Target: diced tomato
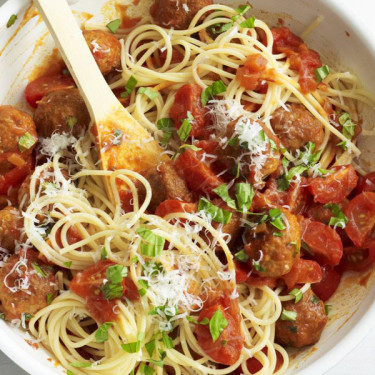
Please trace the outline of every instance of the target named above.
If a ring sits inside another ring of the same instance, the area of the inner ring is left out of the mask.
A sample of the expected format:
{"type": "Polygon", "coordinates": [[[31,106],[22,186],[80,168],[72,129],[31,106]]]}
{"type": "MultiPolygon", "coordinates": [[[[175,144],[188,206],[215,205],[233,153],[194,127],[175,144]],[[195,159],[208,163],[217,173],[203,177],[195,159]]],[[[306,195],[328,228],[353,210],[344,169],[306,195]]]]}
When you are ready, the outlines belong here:
{"type": "Polygon", "coordinates": [[[273,49],[274,53],[285,53],[290,59],[291,68],[299,71],[299,83],[303,93],[307,93],[316,90],[318,84],[315,77],[315,70],[322,66],[320,55],[315,51],[308,48],[301,38],[292,33],[289,28],[285,27],[271,29],[274,39],[273,49]]]}
{"type": "MultiPolygon", "coordinates": [[[[180,51],[173,47],[172,52],[171,64],[175,64],[179,63],[183,61],[184,56],[180,51]]],[[[164,65],[165,62],[167,57],[167,49],[160,54],[160,61],[161,65],[164,65]]]]}
{"type": "Polygon", "coordinates": [[[230,298],[228,295],[206,301],[197,321],[201,321],[205,318],[211,319],[215,312],[219,310],[228,322],[227,326],[214,343],[208,325],[197,325],[195,331],[198,342],[203,351],[216,362],[226,365],[232,365],[240,358],[241,352],[243,346],[244,340],[241,330],[241,316],[238,303],[238,300],[230,298]]]}
{"type": "Polygon", "coordinates": [[[342,272],[338,267],[334,267],[329,265],[322,266],[322,279],[319,283],[313,284],[312,288],[314,292],[321,300],[326,301],[335,293],[341,280],[342,272]]]}
{"type": "Polygon", "coordinates": [[[212,170],[206,165],[202,162],[197,153],[189,149],[179,156],[175,163],[177,169],[180,169],[189,188],[195,192],[203,194],[209,194],[211,197],[214,196],[213,190],[224,183],[222,179],[216,176],[212,170]]]}
{"type": "Polygon", "coordinates": [[[348,270],[362,272],[370,268],[374,264],[375,260],[375,245],[367,249],[354,247],[350,247],[344,248],[344,252],[343,257],[341,261],[340,266],[344,271],[348,270]]]}
{"type": "Polygon", "coordinates": [[[131,212],[134,210],[133,201],[133,195],[131,191],[131,190],[124,189],[120,189],[119,192],[121,207],[125,213],[131,212]]]}
{"type": "Polygon", "coordinates": [[[260,54],[252,54],[247,57],[245,61],[244,66],[239,67],[236,74],[236,79],[242,84],[240,85],[244,87],[248,90],[261,90],[264,92],[265,85],[263,81],[274,81],[273,70],[266,70],[267,60],[260,54]]]}
{"type": "Polygon", "coordinates": [[[163,202],[156,208],[155,215],[162,217],[164,217],[169,214],[172,213],[192,213],[196,212],[197,208],[197,204],[195,203],[190,203],[178,200],[167,200],[163,202]]]}
{"type": "Polygon", "coordinates": [[[210,154],[214,154],[217,148],[219,143],[218,141],[210,140],[201,140],[197,142],[196,141],[195,146],[202,149],[203,151],[204,152],[210,154]]]}
{"type": "MultiPolygon", "coordinates": [[[[70,283],[69,288],[75,293],[81,297],[86,299],[87,303],[87,308],[93,318],[101,323],[116,320],[116,315],[114,311],[114,308],[116,304],[116,299],[112,300],[106,300],[100,288],[103,284],[103,280],[106,279],[106,272],[109,266],[116,264],[108,260],[103,260],[91,266],[87,267],[84,271],[77,273],[70,283]]],[[[125,278],[122,283],[123,289],[123,296],[126,291],[125,278]]]]}
{"type": "MultiPolygon", "coordinates": [[[[317,203],[313,203],[308,209],[306,212],[306,215],[313,220],[316,221],[323,223],[328,225],[328,224],[330,220],[333,216],[333,214],[330,208],[325,206],[325,205],[317,203]]],[[[343,212],[346,207],[348,203],[348,199],[347,201],[346,199],[339,203],[338,204],[339,207],[343,212]]]]}
{"type": "MultiPolygon", "coordinates": [[[[69,245],[71,245],[78,242],[82,240],[82,238],[80,234],[75,226],[70,226],[68,230],[67,231],[67,241],[69,245]]],[[[57,245],[61,248],[63,248],[63,245],[61,239],[61,228],[59,228],[56,232],[56,239],[57,245]]]]}
{"type": "Polygon", "coordinates": [[[311,284],[320,282],[322,278],[322,271],[320,266],[316,261],[301,259],[300,257],[294,264],[291,270],[288,274],[281,276],[289,290],[293,289],[295,285],[300,284],[309,283],[311,284]]]}
{"type": "Polygon", "coordinates": [[[364,176],[360,176],[359,179],[358,184],[355,191],[356,194],[360,194],[360,193],[369,191],[370,192],[375,192],[375,171],[364,176]]]}
{"type": "Polygon", "coordinates": [[[333,172],[325,177],[309,178],[309,187],[310,191],[314,197],[314,201],[325,204],[328,203],[338,203],[348,196],[357,185],[358,177],[354,168],[350,165],[331,168],[333,172]]]}
{"type": "Polygon", "coordinates": [[[375,235],[374,231],[375,223],[375,192],[363,192],[350,201],[344,212],[348,219],[348,222],[345,228],[345,231],[354,244],[359,247],[369,247],[375,244],[375,235]]]}
{"type": "Polygon", "coordinates": [[[25,97],[27,101],[32,107],[36,108],[38,103],[43,97],[46,94],[52,91],[73,87],[75,87],[75,83],[72,77],[67,75],[61,74],[55,74],[57,75],[46,76],[40,77],[33,81],[28,84],[25,90],[25,97]]]}
{"type": "Polygon", "coordinates": [[[207,108],[202,107],[201,100],[202,88],[196,84],[189,84],[182,87],[176,91],[174,103],[170,110],[170,116],[173,120],[174,126],[178,129],[181,127],[183,120],[187,118],[189,111],[194,119],[191,124],[192,129],[188,137],[204,138],[210,135],[206,125],[206,118],[207,108]]]}
{"type": "Polygon", "coordinates": [[[300,218],[301,240],[307,245],[314,256],[321,264],[338,265],[343,253],[343,247],[341,239],[335,230],[325,224],[307,219],[300,218]]]}
{"type": "Polygon", "coordinates": [[[34,163],[32,158],[30,157],[23,165],[19,167],[15,167],[8,172],[4,175],[0,177],[0,194],[6,195],[8,191],[11,187],[16,187],[20,185],[33,168],[34,163]]]}

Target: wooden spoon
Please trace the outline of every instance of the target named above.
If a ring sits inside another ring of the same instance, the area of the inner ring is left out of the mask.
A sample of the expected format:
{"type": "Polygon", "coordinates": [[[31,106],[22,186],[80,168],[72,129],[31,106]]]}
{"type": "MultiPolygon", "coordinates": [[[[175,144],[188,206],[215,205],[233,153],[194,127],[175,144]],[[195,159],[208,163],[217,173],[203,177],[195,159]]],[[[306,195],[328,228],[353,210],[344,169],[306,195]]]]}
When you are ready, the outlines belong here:
{"type": "Polygon", "coordinates": [[[97,142],[102,169],[106,170],[127,169],[141,173],[151,168],[155,168],[160,161],[162,149],[149,133],[136,121],[122,105],[110,89],[99,69],[66,0],[33,0],[48,28],[68,68],[80,90],[92,118],[94,128],[92,129],[97,136],[97,142]]]}

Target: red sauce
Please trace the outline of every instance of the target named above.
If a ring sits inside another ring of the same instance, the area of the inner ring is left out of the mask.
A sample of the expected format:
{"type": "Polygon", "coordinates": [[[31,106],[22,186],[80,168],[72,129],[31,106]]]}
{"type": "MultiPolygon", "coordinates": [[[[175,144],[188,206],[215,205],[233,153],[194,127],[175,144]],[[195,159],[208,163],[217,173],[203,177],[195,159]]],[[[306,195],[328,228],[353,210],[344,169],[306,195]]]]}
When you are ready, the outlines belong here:
{"type": "MultiPolygon", "coordinates": [[[[128,5],[119,4],[115,5],[117,11],[120,13],[121,17],[121,23],[120,27],[123,28],[131,28],[137,25],[137,24],[141,19],[141,17],[131,18],[127,13],[128,8],[133,5],[126,4],[128,5]]],[[[139,0],[134,0],[134,5],[138,5],[139,0]]]]}

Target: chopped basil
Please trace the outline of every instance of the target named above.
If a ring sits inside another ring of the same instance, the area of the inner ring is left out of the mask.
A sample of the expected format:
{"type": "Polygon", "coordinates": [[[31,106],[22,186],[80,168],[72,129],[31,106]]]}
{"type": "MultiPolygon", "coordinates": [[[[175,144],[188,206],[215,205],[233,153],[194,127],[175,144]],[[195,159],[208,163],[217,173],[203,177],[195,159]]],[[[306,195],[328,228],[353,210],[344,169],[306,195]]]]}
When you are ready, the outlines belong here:
{"type": "Polygon", "coordinates": [[[172,349],[174,346],[173,339],[165,333],[163,331],[162,336],[162,341],[164,345],[167,349],[172,349]]]}
{"type": "Polygon", "coordinates": [[[181,141],[185,142],[187,140],[192,129],[192,125],[191,125],[194,120],[194,118],[189,110],[187,113],[187,118],[183,120],[181,125],[177,132],[178,135],[181,140],[181,141]]]}
{"type": "Polygon", "coordinates": [[[132,75],[127,82],[125,86],[125,91],[120,94],[121,98],[126,98],[132,93],[136,86],[138,82],[136,78],[132,75]]]}
{"type": "Polygon", "coordinates": [[[249,255],[243,250],[241,250],[235,254],[234,257],[237,260],[241,262],[247,262],[249,259],[249,255]]]}
{"type": "Polygon", "coordinates": [[[75,125],[76,125],[78,121],[77,117],[72,116],[68,116],[66,119],[66,123],[68,127],[69,130],[72,130],[75,125]]]}
{"type": "Polygon", "coordinates": [[[108,255],[107,251],[105,247],[102,247],[101,252],[101,260],[103,260],[107,259],[108,255]]]}
{"type": "Polygon", "coordinates": [[[26,132],[24,135],[19,138],[18,143],[18,147],[21,152],[23,152],[30,149],[37,141],[37,139],[33,137],[30,133],[26,132]]]}
{"type": "Polygon", "coordinates": [[[114,139],[113,137],[112,144],[115,145],[119,145],[121,142],[123,135],[123,133],[121,129],[113,129],[113,133],[114,139]]]}
{"type": "Polygon", "coordinates": [[[106,273],[107,282],[100,288],[104,296],[108,300],[112,300],[117,298],[121,298],[123,293],[123,288],[122,281],[125,276],[127,276],[127,268],[121,265],[112,265],[107,268],[106,273]]]}
{"type": "Polygon", "coordinates": [[[183,151],[184,151],[188,149],[192,149],[190,150],[197,152],[202,150],[202,148],[199,148],[194,145],[184,144],[178,148],[183,151]]]}
{"type": "Polygon", "coordinates": [[[68,268],[70,268],[72,264],[72,261],[67,261],[69,262],[64,262],[64,265],[68,268]]]}
{"type": "Polygon", "coordinates": [[[67,370],[67,375],[74,375],[76,374],[71,371],[72,370],[67,370]]]}
{"type": "Polygon", "coordinates": [[[147,282],[148,281],[143,280],[139,280],[138,282],[142,287],[142,288],[138,290],[138,292],[140,296],[144,296],[147,292],[147,290],[149,286],[147,282]]]}
{"type": "Polygon", "coordinates": [[[238,143],[238,137],[236,136],[234,137],[227,142],[228,145],[232,147],[236,147],[238,143]]]}
{"type": "Polygon", "coordinates": [[[150,230],[144,227],[142,227],[137,230],[137,232],[142,239],[141,248],[141,253],[146,256],[151,257],[159,257],[162,253],[164,248],[165,240],[163,237],[156,235],[150,230]]]}
{"type": "Polygon", "coordinates": [[[255,270],[259,272],[264,272],[262,273],[266,272],[266,269],[265,268],[261,266],[260,261],[257,261],[253,259],[252,262],[252,264],[255,270]]]}
{"type": "Polygon", "coordinates": [[[111,283],[118,284],[122,282],[123,278],[127,276],[127,268],[121,265],[117,264],[116,265],[112,265],[107,268],[106,272],[106,276],[107,278],[111,283]]]}
{"type": "Polygon", "coordinates": [[[231,208],[236,209],[236,204],[234,200],[229,195],[228,189],[226,185],[224,184],[222,184],[212,191],[214,192],[231,208]]]}
{"type": "Polygon", "coordinates": [[[242,16],[248,11],[252,8],[251,7],[250,5],[242,5],[237,8],[236,9],[237,15],[232,17],[232,20],[235,21],[241,16],[242,16]]]}
{"type": "Polygon", "coordinates": [[[333,215],[334,216],[330,218],[329,225],[335,227],[341,227],[343,230],[348,222],[348,219],[337,204],[327,204],[323,207],[330,209],[333,215]]]}
{"type": "Polygon", "coordinates": [[[206,106],[207,102],[212,99],[217,95],[222,93],[226,91],[226,87],[223,81],[219,80],[214,82],[203,91],[201,95],[201,103],[203,107],[206,106]]]}
{"type": "Polygon", "coordinates": [[[138,341],[129,343],[123,344],[121,346],[123,350],[129,353],[137,353],[140,351],[141,347],[141,343],[138,339],[138,341]]]}
{"type": "Polygon", "coordinates": [[[106,26],[112,33],[116,33],[118,30],[121,24],[121,20],[120,19],[116,19],[112,21],[107,24],[106,26]]]}
{"type": "Polygon", "coordinates": [[[330,69],[329,66],[325,65],[324,65],[319,68],[315,69],[315,71],[314,72],[317,83],[321,83],[329,74],[330,73],[330,69]]]}
{"type": "Polygon", "coordinates": [[[156,344],[155,340],[153,340],[145,344],[145,347],[150,357],[152,357],[153,354],[156,346],[156,344]]]}
{"type": "Polygon", "coordinates": [[[53,299],[53,293],[48,293],[46,297],[47,301],[47,304],[50,305],[53,299]]]}
{"type": "Polygon", "coordinates": [[[25,321],[29,321],[32,317],[33,319],[33,315],[29,313],[22,313],[22,317],[25,321]]]}
{"type": "Polygon", "coordinates": [[[325,314],[328,316],[332,308],[332,305],[326,304],[325,305],[325,314]]]}
{"type": "Polygon", "coordinates": [[[186,319],[190,322],[196,324],[198,324],[198,321],[194,318],[190,316],[186,316],[186,319]]]}
{"type": "Polygon", "coordinates": [[[146,375],[153,375],[154,371],[154,369],[150,367],[143,362],[142,362],[139,367],[139,372],[140,370],[141,374],[146,375]]]}
{"type": "Polygon", "coordinates": [[[150,359],[148,360],[151,364],[152,363],[159,367],[163,367],[164,365],[164,364],[162,360],[158,360],[150,359]]]}
{"type": "Polygon", "coordinates": [[[343,128],[343,134],[346,138],[351,139],[352,139],[355,133],[356,124],[353,122],[349,114],[347,113],[343,113],[339,118],[338,120],[341,126],[342,124],[343,128]]]}
{"type": "Polygon", "coordinates": [[[281,232],[273,232],[273,236],[279,237],[283,237],[283,233],[281,232]]]}
{"type": "Polygon", "coordinates": [[[201,197],[199,201],[198,208],[198,212],[203,211],[207,214],[210,215],[213,221],[224,224],[228,224],[230,222],[232,215],[232,213],[228,211],[222,209],[214,205],[209,201],[205,198],[201,197]]]}
{"type": "Polygon", "coordinates": [[[321,302],[320,298],[315,295],[313,295],[310,299],[309,301],[315,304],[317,304],[321,302]]]}
{"type": "Polygon", "coordinates": [[[143,94],[147,96],[150,100],[154,100],[158,95],[158,92],[157,92],[153,90],[149,87],[140,87],[137,92],[139,94],[143,94]]]}
{"type": "Polygon", "coordinates": [[[252,185],[247,183],[237,183],[235,187],[236,194],[235,194],[239,211],[244,212],[249,210],[252,203],[253,198],[255,194],[254,190],[252,185]]]}
{"type": "Polygon", "coordinates": [[[233,26],[233,22],[227,22],[229,23],[222,24],[218,23],[213,25],[209,28],[211,32],[213,35],[217,35],[227,31],[233,26]]]}
{"type": "Polygon", "coordinates": [[[228,325],[228,321],[225,318],[221,311],[218,309],[214,314],[210,320],[209,325],[209,327],[211,335],[213,342],[214,342],[218,339],[220,335],[228,325]]]}
{"type": "Polygon", "coordinates": [[[240,26],[244,28],[254,28],[255,26],[255,17],[253,16],[244,21],[240,23],[240,26]]]}
{"type": "Polygon", "coordinates": [[[335,146],[341,147],[345,152],[347,149],[347,143],[346,141],[342,141],[340,142],[335,146]]]}
{"type": "Polygon", "coordinates": [[[304,165],[308,166],[312,166],[316,164],[319,160],[322,152],[322,150],[320,150],[314,153],[315,147],[315,143],[310,141],[305,145],[305,151],[300,153],[299,158],[303,163],[304,165]]]}
{"type": "Polygon", "coordinates": [[[163,136],[161,140],[161,145],[164,146],[168,145],[173,133],[173,120],[170,118],[161,118],[163,119],[159,119],[157,123],[157,126],[159,130],[163,130],[163,136]]]}
{"type": "Polygon", "coordinates": [[[300,175],[309,169],[308,168],[308,167],[304,165],[300,165],[294,167],[289,170],[287,174],[282,175],[277,181],[278,189],[280,191],[284,191],[288,189],[290,185],[290,183],[293,179],[295,176],[300,175]]]}
{"type": "Polygon", "coordinates": [[[43,278],[47,277],[47,275],[42,269],[39,264],[35,263],[32,263],[32,266],[39,276],[43,278]]]}
{"type": "Polygon", "coordinates": [[[298,332],[298,326],[291,325],[287,325],[288,330],[293,333],[297,334],[298,332]]]}
{"type": "Polygon", "coordinates": [[[302,249],[304,249],[308,254],[313,255],[314,255],[313,251],[311,250],[309,246],[305,241],[301,240],[301,245],[302,249]]]}
{"type": "Polygon", "coordinates": [[[5,321],[5,313],[1,312],[0,315],[0,319],[5,321]]]}
{"type": "Polygon", "coordinates": [[[302,299],[303,295],[302,291],[300,289],[296,288],[294,289],[288,294],[295,297],[295,303],[297,303],[302,299]]]}
{"type": "Polygon", "coordinates": [[[19,17],[15,14],[12,14],[7,22],[6,27],[9,28],[13,25],[18,18],[19,17]]]}
{"type": "Polygon", "coordinates": [[[293,311],[290,311],[283,309],[281,315],[281,320],[288,321],[295,321],[297,318],[297,312],[293,311]]]}
{"type": "Polygon", "coordinates": [[[108,282],[103,285],[100,288],[105,298],[105,299],[110,300],[121,298],[123,293],[123,286],[120,284],[114,284],[110,282],[108,282]]]}
{"type": "Polygon", "coordinates": [[[91,362],[76,362],[74,363],[70,363],[70,366],[77,368],[85,368],[93,366],[91,362]]]}
{"type": "Polygon", "coordinates": [[[284,230],[286,227],[282,217],[283,216],[281,210],[277,208],[275,209],[270,209],[269,211],[270,223],[275,227],[280,230],[284,230]]]}
{"type": "Polygon", "coordinates": [[[133,257],[132,262],[133,264],[137,264],[139,260],[138,257],[133,257]]]}
{"type": "Polygon", "coordinates": [[[108,340],[108,329],[114,324],[111,322],[106,322],[99,326],[95,333],[96,342],[99,343],[100,343],[104,342],[108,340]]]}

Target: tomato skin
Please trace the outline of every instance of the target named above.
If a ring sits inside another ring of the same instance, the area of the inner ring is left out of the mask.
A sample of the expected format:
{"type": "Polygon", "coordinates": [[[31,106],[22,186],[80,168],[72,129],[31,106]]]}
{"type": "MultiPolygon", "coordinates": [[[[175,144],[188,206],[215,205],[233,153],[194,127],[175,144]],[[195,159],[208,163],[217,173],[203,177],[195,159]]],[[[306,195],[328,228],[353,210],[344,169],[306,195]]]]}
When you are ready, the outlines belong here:
{"type": "Polygon", "coordinates": [[[300,257],[294,264],[291,270],[288,274],[282,276],[282,277],[289,291],[292,289],[298,284],[310,283],[311,284],[320,282],[322,278],[322,271],[320,266],[316,261],[301,259],[300,257]]]}
{"type": "Polygon", "coordinates": [[[366,249],[354,247],[348,247],[344,248],[344,254],[340,264],[341,269],[344,271],[353,271],[362,272],[368,269],[374,264],[375,260],[375,246],[366,249]]]}
{"type": "Polygon", "coordinates": [[[175,100],[170,110],[170,116],[173,120],[176,129],[180,128],[183,120],[187,118],[187,112],[190,112],[194,119],[192,123],[192,129],[188,137],[204,138],[209,136],[209,132],[206,127],[206,118],[207,108],[202,107],[201,100],[202,88],[196,84],[187,84],[178,89],[175,95],[175,100]]]}
{"type": "Polygon", "coordinates": [[[8,191],[11,187],[15,187],[21,184],[30,173],[34,165],[33,159],[30,157],[24,164],[23,166],[19,167],[15,167],[8,172],[4,175],[0,177],[0,195],[6,195],[8,191]]]}
{"type": "Polygon", "coordinates": [[[240,357],[244,341],[240,326],[242,317],[239,309],[238,300],[230,299],[229,294],[212,300],[207,300],[199,316],[198,321],[200,321],[207,317],[207,318],[211,319],[214,314],[219,309],[228,322],[227,326],[214,343],[208,325],[197,325],[195,331],[198,342],[204,352],[216,362],[226,365],[233,365],[240,357]]]}
{"type": "Polygon", "coordinates": [[[44,95],[52,91],[58,90],[66,88],[75,87],[75,83],[72,77],[62,74],[55,74],[57,75],[43,76],[38,78],[27,85],[25,91],[25,97],[27,101],[33,108],[37,108],[37,103],[42,99],[44,95]]]}
{"type": "Polygon", "coordinates": [[[372,232],[375,225],[375,192],[363,192],[350,201],[344,212],[348,219],[348,222],[345,228],[345,232],[357,247],[369,247],[375,244],[375,238],[373,238],[372,232]]]}
{"type": "Polygon", "coordinates": [[[175,163],[176,167],[181,170],[187,184],[190,189],[196,192],[203,194],[208,194],[212,197],[216,196],[214,195],[213,190],[224,183],[224,181],[213,173],[211,169],[202,162],[197,153],[189,149],[179,156],[175,163]]]}
{"type": "Polygon", "coordinates": [[[178,200],[167,200],[163,202],[156,208],[155,215],[162,217],[164,217],[169,214],[172,213],[192,213],[196,212],[197,208],[197,204],[193,203],[190,203],[178,200]]]}
{"type": "MultiPolygon", "coordinates": [[[[103,284],[103,281],[106,277],[106,272],[109,266],[117,264],[108,260],[102,260],[88,267],[84,270],[76,274],[76,276],[71,281],[69,286],[72,291],[81,297],[86,299],[87,309],[95,320],[102,323],[116,320],[116,315],[114,311],[116,304],[116,299],[112,300],[106,300],[101,292],[100,288],[103,284]]],[[[122,283],[123,287],[123,294],[126,291],[125,278],[122,283]]]]}
{"type": "Polygon", "coordinates": [[[318,260],[320,264],[338,265],[343,253],[343,247],[341,239],[335,230],[325,224],[307,219],[300,218],[301,238],[308,246],[318,260]]]}
{"type": "Polygon", "coordinates": [[[322,269],[322,280],[318,283],[311,285],[314,292],[321,300],[326,301],[335,293],[341,280],[342,272],[338,267],[334,267],[329,265],[325,265],[321,267],[322,269]]]}
{"type": "Polygon", "coordinates": [[[355,194],[359,194],[363,192],[375,192],[375,171],[364,176],[360,176],[359,179],[358,184],[355,190],[355,194]]]}
{"type": "Polygon", "coordinates": [[[358,181],[358,177],[354,167],[350,165],[331,168],[333,172],[326,177],[321,177],[309,178],[309,188],[311,193],[314,197],[314,201],[322,204],[333,203],[338,203],[348,196],[356,186],[358,181]]]}

